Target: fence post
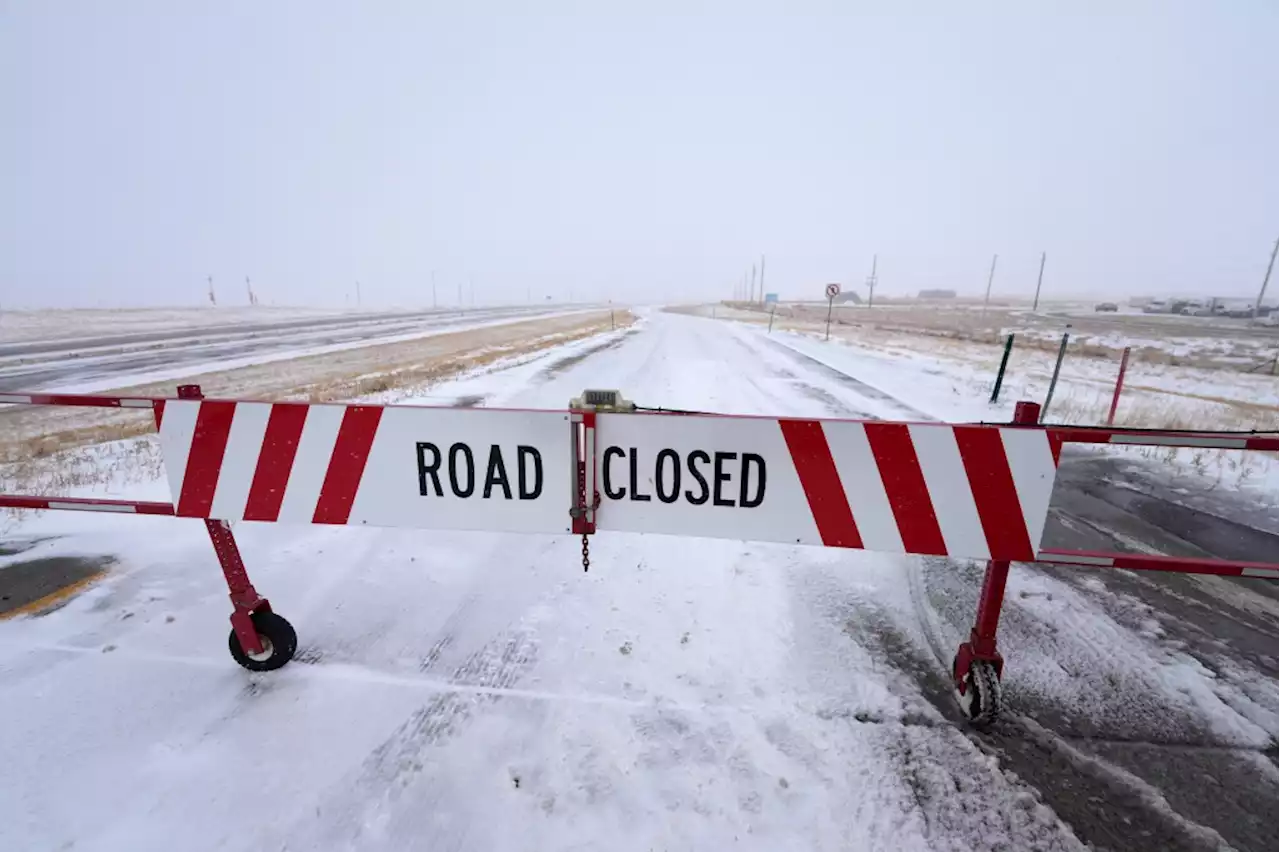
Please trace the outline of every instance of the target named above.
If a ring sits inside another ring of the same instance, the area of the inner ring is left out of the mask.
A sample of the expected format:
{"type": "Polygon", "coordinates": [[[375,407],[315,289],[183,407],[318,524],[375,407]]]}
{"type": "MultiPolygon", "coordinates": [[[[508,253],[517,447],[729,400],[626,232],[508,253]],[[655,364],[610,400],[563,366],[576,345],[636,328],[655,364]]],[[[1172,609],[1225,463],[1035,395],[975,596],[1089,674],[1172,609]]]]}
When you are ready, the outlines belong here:
{"type": "Polygon", "coordinates": [[[1001,389],[1015,335],[1010,333],[1007,339],[990,400],[992,404],[996,403],[1001,389]]]}
{"type": "Polygon", "coordinates": [[[1039,422],[1044,422],[1044,419],[1047,414],[1059,377],[1061,366],[1064,359],[1069,337],[1069,332],[1064,332],[1053,373],[1044,404],[1041,409],[1039,422]]]}
{"type": "Polygon", "coordinates": [[[1113,424],[1122,390],[1125,376],[1130,355],[1131,348],[1126,346],[1123,351],[1113,397],[1106,422],[1107,426],[1112,426],[1113,424]]]}

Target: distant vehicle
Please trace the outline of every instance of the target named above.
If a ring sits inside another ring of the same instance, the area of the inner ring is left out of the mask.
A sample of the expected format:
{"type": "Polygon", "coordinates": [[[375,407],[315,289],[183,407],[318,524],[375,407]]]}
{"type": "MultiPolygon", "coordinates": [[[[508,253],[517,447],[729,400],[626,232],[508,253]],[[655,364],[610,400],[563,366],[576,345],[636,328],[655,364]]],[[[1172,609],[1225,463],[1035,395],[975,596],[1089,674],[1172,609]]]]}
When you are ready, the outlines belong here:
{"type": "Polygon", "coordinates": [[[1110,302],[1105,302],[1095,305],[1095,312],[1118,312],[1118,305],[1110,302]]]}
{"type": "Polygon", "coordinates": [[[1142,309],[1144,313],[1152,314],[1157,313],[1165,313],[1169,312],[1169,306],[1167,302],[1163,300],[1153,300],[1144,305],[1142,309]]]}

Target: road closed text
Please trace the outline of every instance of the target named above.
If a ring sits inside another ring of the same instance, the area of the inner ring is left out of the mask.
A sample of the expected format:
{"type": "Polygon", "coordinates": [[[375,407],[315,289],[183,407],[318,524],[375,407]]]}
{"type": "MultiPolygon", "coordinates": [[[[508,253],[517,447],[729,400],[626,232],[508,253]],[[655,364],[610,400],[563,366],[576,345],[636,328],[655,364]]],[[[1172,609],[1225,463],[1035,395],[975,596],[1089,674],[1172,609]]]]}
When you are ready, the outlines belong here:
{"type": "Polygon", "coordinates": [[[693,505],[710,504],[714,506],[752,508],[760,506],[765,498],[767,470],[764,458],[756,453],[695,450],[682,454],[673,449],[661,449],[652,457],[643,457],[638,449],[609,446],[604,451],[601,461],[601,484],[604,495],[611,500],[650,501],[655,498],[662,503],[686,502],[693,505]]]}
{"type": "Polygon", "coordinates": [[[473,449],[468,443],[457,442],[445,448],[429,442],[416,442],[419,493],[423,496],[445,497],[446,488],[455,497],[464,499],[476,496],[486,499],[497,497],[507,500],[538,500],[543,488],[543,457],[537,448],[526,445],[507,447],[505,455],[499,443],[473,449]]]}

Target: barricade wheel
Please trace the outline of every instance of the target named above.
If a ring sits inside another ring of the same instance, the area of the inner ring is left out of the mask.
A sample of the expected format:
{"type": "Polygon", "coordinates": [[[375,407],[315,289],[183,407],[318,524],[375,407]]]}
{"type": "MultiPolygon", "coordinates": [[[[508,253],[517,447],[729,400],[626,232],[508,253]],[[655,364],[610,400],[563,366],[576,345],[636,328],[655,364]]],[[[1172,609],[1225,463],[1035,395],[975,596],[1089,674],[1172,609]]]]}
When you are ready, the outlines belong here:
{"type": "Polygon", "coordinates": [[[995,722],[1002,710],[1001,684],[995,667],[992,663],[983,661],[973,661],[964,679],[965,689],[963,695],[957,691],[957,699],[970,724],[980,727],[988,726],[995,722]]]}
{"type": "Polygon", "coordinates": [[[293,657],[297,646],[297,638],[295,630],[287,620],[275,613],[263,611],[252,613],[251,619],[259,635],[263,649],[261,654],[249,654],[243,649],[234,629],[230,632],[229,643],[230,653],[238,664],[251,671],[269,671],[281,668],[293,657]]]}

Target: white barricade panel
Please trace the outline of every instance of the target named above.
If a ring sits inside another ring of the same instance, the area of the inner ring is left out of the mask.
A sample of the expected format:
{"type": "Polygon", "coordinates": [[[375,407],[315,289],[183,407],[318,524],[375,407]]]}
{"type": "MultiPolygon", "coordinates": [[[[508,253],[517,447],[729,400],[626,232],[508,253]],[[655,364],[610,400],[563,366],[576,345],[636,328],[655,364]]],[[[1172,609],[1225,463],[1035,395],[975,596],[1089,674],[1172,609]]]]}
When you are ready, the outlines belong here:
{"type": "Polygon", "coordinates": [[[597,529],[812,544],[823,543],[776,419],[602,413],[596,416],[596,485],[602,501],[596,517],[597,529]]]}
{"type": "Polygon", "coordinates": [[[442,529],[561,533],[570,530],[569,510],[573,503],[569,413],[436,408],[252,403],[209,401],[167,402],[159,435],[174,502],[180,516],[280,522],[345,524],[442,529]]]}
{"type": "Polygon", "coordinates": [[[1056,467],[1044,430],[974,426],[727,417],[602,414],[597,417],[597,480],[602,502],[597,517],[597,529],[813,544],[908,553],[1031,561],[1043,533],[1056,467]]]}

